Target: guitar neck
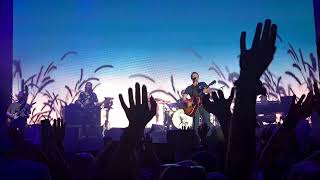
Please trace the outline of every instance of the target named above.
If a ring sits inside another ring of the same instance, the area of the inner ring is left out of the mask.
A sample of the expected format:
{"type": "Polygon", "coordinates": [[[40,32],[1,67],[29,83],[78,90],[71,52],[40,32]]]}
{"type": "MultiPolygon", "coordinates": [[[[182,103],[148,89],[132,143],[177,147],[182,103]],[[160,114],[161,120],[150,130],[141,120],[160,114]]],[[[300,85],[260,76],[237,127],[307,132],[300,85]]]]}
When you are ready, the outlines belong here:
{"type": "Polygon", "coordinates": [[[95,105],[98,106],[99,106],[99,107],[104,104],[105,101],[101,101],[103,102],[99,102],[95,105]]]}

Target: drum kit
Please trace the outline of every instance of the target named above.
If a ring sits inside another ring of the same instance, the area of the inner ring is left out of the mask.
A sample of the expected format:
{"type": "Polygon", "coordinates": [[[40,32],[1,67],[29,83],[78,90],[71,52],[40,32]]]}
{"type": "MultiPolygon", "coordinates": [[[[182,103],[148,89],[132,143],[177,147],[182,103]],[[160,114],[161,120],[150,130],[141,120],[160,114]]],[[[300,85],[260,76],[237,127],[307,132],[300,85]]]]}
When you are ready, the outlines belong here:
{"type": "Polygon", "coordinates": [[[184,105],[183,102],[178,102],[172,103],[169,101],[164,100],[159,98],[155,98],[155,102],[156,101],[158,105],[162,105],[163,106],[162,110],[163,116],[163,122],[164,130],[169,130],[180,129],[183,127],[192,127],[193,118],[189,116],[186,115],[182,109],[184,105]]]}
{"type": "MultiPolygon", "coordinates": [[[[169,101],[164,100],[159,98],[155,98],[156,103],[163,106],[162,111],[164,119],[163,120],[164,129],[167,130],[181,129],[183,127],[192,127],[193,118],[189,116],[186,115],[183,110],[184,105],[183,102],[180,102],[172,103],[169,101]]],[[[111,97],[105,97],[104,101],[103,106],[106,112],[105,121],[103,125],[103,132],[106,132],[109,128],[109,112],[112,108],[113,104],[113,98],[111,97]]]]}

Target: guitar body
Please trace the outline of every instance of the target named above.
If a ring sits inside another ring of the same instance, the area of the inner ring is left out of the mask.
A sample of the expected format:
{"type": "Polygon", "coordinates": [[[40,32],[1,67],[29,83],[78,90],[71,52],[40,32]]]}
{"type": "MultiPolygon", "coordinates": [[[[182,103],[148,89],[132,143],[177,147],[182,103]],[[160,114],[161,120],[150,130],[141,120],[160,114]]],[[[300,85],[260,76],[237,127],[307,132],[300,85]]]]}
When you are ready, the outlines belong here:
{"type": "Polygon", "coordinates": [[[202,87],[198,93],[198,95],[193,97],[190,99],[186,101],[185,105],[184,109],[183,107],[184,112],[187,116],[194,117],[198,109],[202,104],[201,103],[201,98],[203,94],[203,89],[206,88],[207,88],[216,83],[216,81],[214,80],[205,87],[202,87]]]}
{"type": "Polygon", "coordinates": [[[201,103],[200,99],[201,101],[200,97],[194,97],[186,103],[186,107],[184,108],[183,109],[185,114],[191,117],[195,117],[194,116],[196,113],[199,107],[200,105],[201,107],[200,101],[201,103]]]}
{"type": "Polygon", "coordinates": [[[185,114],[191,117],[195,117],[194,116],[197,111],[199,106],[195,105],[196,106],[188,107],[183,108],[185,114]]]}
{"type": "Polygon", "coordinates": [[[8,127],[13,128],[19,128],[20,130],[25,128],[27,121],[27,117],[17,117],[13,119],[9,119],[8,122],[8,127]]]}
{"type": "Polygon", "coordinates": [[[13,112],[14,118],[8,117],[7,122],[8,127],[10,127],[22,129],[26,126],[27,122],[27,118],[28,120],[30,113],[31,115],[31,109],[34,104],[36,104],[36,102],[35,102],[30,105],[31,104],[26,104],[20,105],[17,110],[16,108],[14,114],[13,112]]]}

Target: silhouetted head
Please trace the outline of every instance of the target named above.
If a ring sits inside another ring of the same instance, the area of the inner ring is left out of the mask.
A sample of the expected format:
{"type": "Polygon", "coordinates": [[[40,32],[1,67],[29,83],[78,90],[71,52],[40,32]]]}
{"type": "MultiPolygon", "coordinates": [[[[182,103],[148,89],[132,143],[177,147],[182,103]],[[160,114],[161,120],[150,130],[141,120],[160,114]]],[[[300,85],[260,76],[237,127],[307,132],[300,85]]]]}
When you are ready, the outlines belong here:
{"type": "Polygon", "coordinates": [[[196,162],[199,165],[204,167],[207,171],[207,172],[211,172],[218,171],[219,169],[219,164],[218,159],[217,159],[210,153],[206,151],[199,151],[201,152],[197,152],[192,155],[192,160],[196,162]]]}
{"type": "Polygon", "coordinates": [[[25,93],[22,91],[20,91],[17,95],[17,99],[19,103],[23,103],[26,102],[27,98],[25,93]]]}
{"type": "Polygon", "coordinates": [[[189,180],[204,180],[206,176],[206,173],[204,168],[200,166],[194,166],[188,167],[190,166],[177,165],[173,165],[168,167],[161,173],[161,174],[159,178],[161,180],[174,180],[178,179],[189,180]]]}
{"type": "Polygon", "coordinates": [[[191,74],[191,78],[194,83],[195,81],[198,82],[199,80],[199,74],[196,72],[192,72],[191,74]]]}
{"type": "Polygon", "coordinates": [[[287,180],[296,180],[300,179],[313,180],[318,180],[320,177],[320,167],[318,162],[314,161],[302,161],[297,164],[293,165],[290,170],[288,176],[287,180]]]}
{"type": "Polygon", "coordinates": [[[91,82],[87,82],[85,85],[85,91],[88,92],[92,92],[93,91],[92,84],[91,82]]]}
{"type": "Polygon", "coordinates": [[[93,155],[89,153],[76,153],[72,159],[71,164],[71,169],[72,173],[76,180],[77,179],[81,179],[83,180],[92,179],[93,174],[96,164],[96,163],[95,159],[93,155]]]}

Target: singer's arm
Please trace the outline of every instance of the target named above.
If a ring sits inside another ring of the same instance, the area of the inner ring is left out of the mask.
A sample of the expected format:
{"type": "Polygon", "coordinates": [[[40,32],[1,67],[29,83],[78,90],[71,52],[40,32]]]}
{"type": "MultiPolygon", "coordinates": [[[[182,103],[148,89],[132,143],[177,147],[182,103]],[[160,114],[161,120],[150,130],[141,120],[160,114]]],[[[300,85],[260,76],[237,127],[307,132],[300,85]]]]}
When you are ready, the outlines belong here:
{"type": "Polygon", "coordinates": [[[187,97],[190,96],[191,92],[190,87],[187,87],[184,91],[183,95],[182,93],[182,98],[183,102],[187,104],[187,108],[188,107],[192,106],[192,101],[189,101],[191,100],[187,97]]]}
{"type": "Polygon", "coordinates": [[[205,82],[201,82],[200,81],[199,86],[202,87],[202,92],[205,94],[209,93],[208,92],[208,86],[205,82]]]}

